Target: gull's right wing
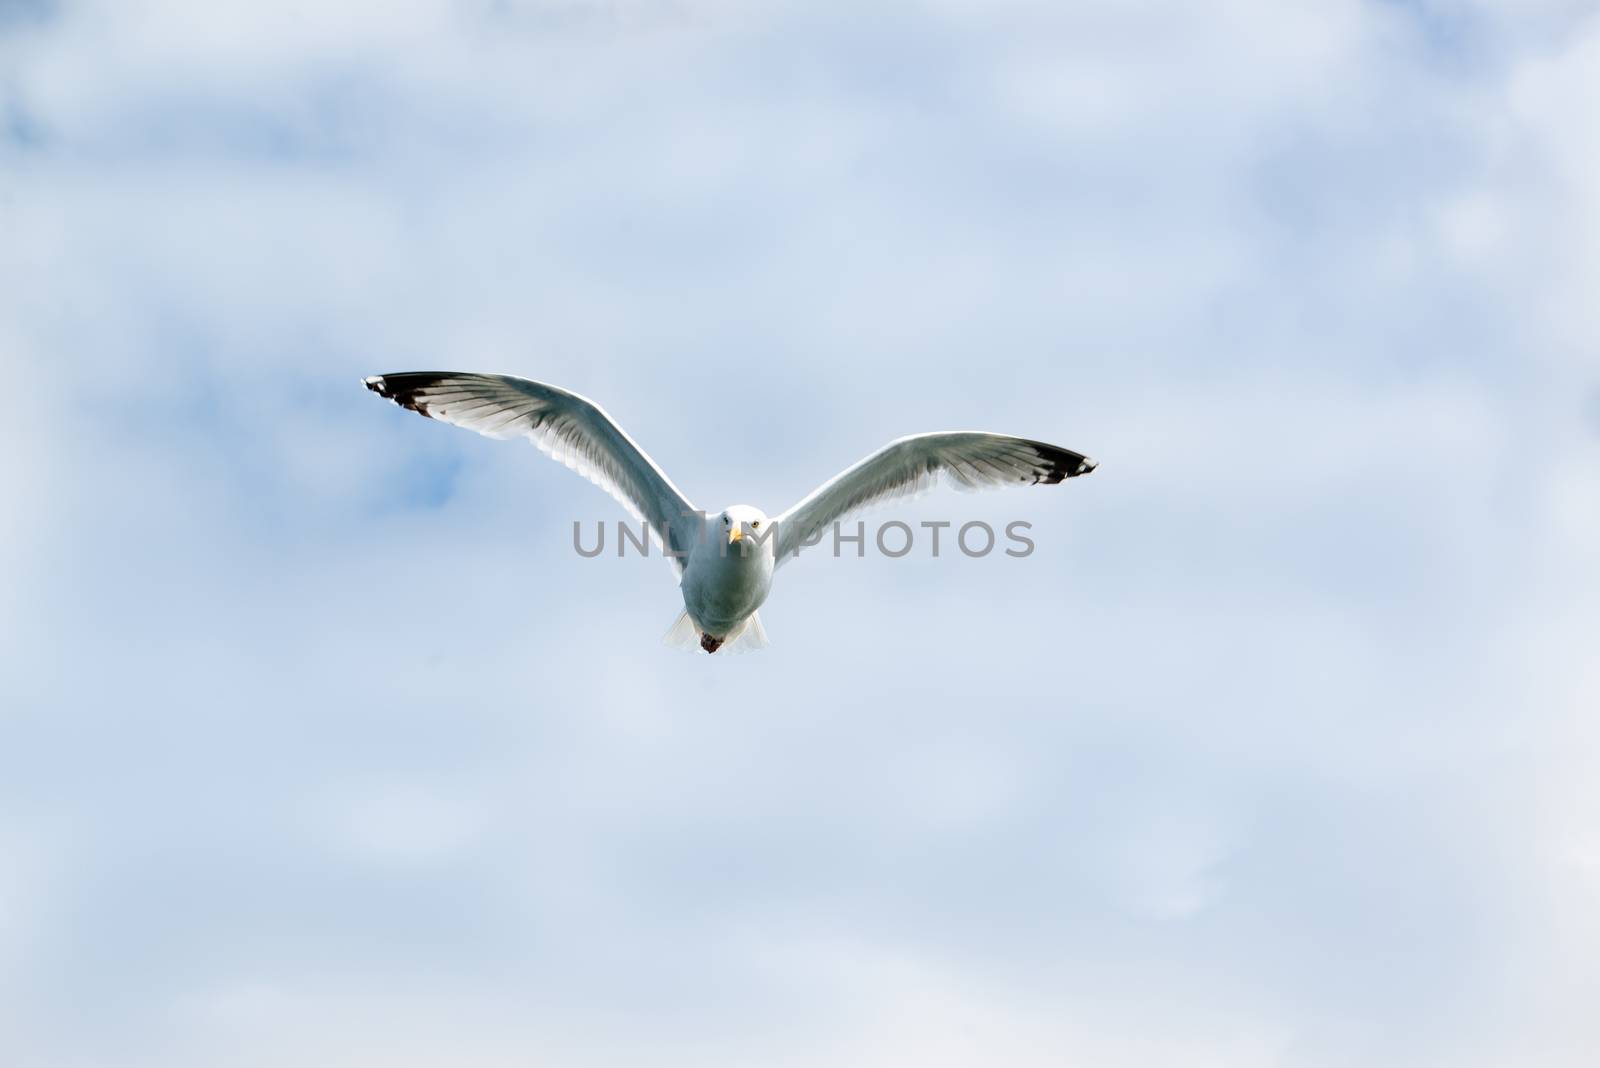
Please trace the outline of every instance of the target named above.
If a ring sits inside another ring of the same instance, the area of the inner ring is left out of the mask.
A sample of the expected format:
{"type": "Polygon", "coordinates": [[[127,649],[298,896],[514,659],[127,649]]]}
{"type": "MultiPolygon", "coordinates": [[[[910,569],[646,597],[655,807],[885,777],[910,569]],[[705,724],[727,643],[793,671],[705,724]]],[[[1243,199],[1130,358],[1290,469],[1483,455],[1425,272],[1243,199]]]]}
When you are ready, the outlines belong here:
{"type": "MultiPolygon", "coordinates": [[[[584,397],[548,384],[510,376],[451,372],[409,372],[368,377],[362,381],[368,389],[424,416],[500,439],[525,437],[546,454],[573,469],[611,494],[636,519],[642,519],[663,538],[674,554],[687,554],[699,534],[699,514],[665,474],[600,407],[584,397]]],[[[679,555],[673,565],[681,573],[685,560],[679,555]]]]}

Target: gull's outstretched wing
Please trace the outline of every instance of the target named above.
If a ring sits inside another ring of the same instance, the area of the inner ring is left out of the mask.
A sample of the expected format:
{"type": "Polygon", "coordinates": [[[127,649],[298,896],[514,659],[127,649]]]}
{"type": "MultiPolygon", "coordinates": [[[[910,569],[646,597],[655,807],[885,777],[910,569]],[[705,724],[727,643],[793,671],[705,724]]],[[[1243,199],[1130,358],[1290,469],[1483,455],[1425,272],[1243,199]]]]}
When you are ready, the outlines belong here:
{"type": "MultiPolygon", "coordinates": [[[[584,397],[548,384],[510,376],[449,372],[411,372],[368,377],[362,381],[368,389],[422,415],[499,439],[527,437],[541,450],[606,490],[636,519],[642,519],[666,538],[674,553],[688,553],[699,525],[693,506],[656,465],[600,407],[584,397]]],[[[680,557],[673,562],[681,573],[684,564],[680,557]]]]}
{"type": "Polygon", "coordinates": [[[1095,470],[1096,462],[1079,453],[1033,440],[982,432],[937,432],[899,438],[828,481],[775,519],[777,566],[794,556],[803,541],[845,516],[879,502],[920,492],[937,484],[942,473],[948,474],[957,489],[970,490],[1011,485],[1054,484],[1095,470]]]}

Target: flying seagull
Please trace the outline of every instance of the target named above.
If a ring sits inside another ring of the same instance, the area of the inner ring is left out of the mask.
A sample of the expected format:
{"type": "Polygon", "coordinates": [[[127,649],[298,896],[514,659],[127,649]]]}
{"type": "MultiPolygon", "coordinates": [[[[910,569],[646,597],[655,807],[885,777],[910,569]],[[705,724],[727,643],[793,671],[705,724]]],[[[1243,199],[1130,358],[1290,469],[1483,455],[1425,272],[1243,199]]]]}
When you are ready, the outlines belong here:
{"type": "Polygon", "coordinates": [[[685,608],[664,639],[674,645],[698,645],[709,654],[721,648],[761,648],[768,642],[757,612],[768,596],[774,573],[829,524],[870,505],[930,488],[945,474],[961,489],[1058,483],[1094,470],[1096,463],[1080,453],[1032,440],[984,432],[934,432],[899,438],[832,478],[787,510],[772,518],[751,505],[733,505],[716,514],[700,512],[604,410],[588,399],[552,385],[505,375],[447,372],[410,372],[366,377],[365,387],[421,415],[499,439],[527,437],[542,451],[604,488],[637,520],[643,520],[661,538],[679,578],[685,608]]]}

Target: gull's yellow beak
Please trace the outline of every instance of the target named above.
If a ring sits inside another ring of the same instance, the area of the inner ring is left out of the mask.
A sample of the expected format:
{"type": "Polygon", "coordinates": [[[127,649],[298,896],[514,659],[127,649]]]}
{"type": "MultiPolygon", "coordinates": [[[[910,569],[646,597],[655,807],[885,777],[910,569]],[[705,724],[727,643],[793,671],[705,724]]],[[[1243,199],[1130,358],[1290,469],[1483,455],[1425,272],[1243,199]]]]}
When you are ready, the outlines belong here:
{"type": "Polygon", "coordinates": [[[731,528],[729,534],[729,544],[735,543],[741,540],[743,536],[742,525],[736,523],[731,528]]]}

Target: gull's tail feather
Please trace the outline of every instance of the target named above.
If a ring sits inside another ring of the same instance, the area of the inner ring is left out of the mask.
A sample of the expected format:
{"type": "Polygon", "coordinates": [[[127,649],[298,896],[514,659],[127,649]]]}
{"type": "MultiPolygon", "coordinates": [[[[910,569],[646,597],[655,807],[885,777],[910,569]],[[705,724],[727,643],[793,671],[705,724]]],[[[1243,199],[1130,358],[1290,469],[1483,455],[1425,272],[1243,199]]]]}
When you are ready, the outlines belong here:
{"type": "MultiPolygon", "coordinates": [[[[726,654],[745,653],[767,648],[770,642],[757,612],[753,614],[727,634],[717,646],[717,651],[726,654]]],[[[704,649],[701,632],[685,610],[678,617],[662,638],[663,644],[673,648],[698,652],[704,649]]]]}
{"type": "Polygon", "coordinates": [[[752,614],[724,640],[726,652],[738,654],[757,651],[768,647],[770,642],[757,612],[752,614]]]}
{"type": "Polygon", "coordinates": [[[680,613],[675,621],[662,638],[663,644],[676,649],[698,651],[700,647],[700,632],[685,610],[680,613]]]}

